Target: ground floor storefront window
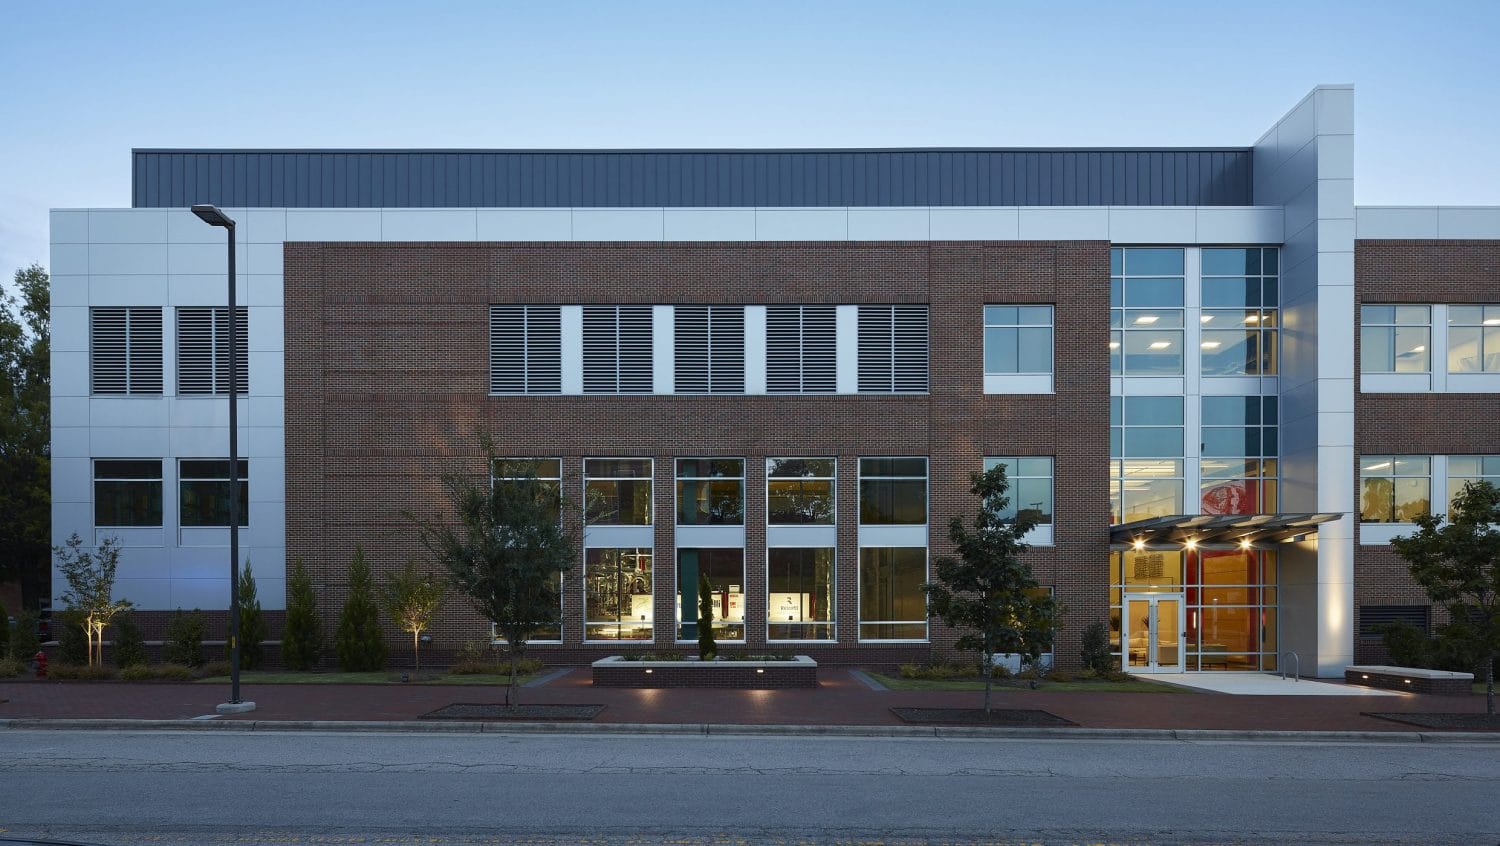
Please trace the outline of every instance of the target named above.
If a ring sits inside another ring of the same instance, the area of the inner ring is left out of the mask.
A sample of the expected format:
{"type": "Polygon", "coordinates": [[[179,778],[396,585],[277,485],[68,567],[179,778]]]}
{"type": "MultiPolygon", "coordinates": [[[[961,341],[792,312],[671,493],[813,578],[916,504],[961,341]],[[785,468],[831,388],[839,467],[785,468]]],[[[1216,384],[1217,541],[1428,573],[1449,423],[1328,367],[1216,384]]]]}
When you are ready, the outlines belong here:
{"type": "Polygon", "coordinates": [[[681,548],[677,550],[678,578],[677,605],[678,640],[695,640],[698,636],[698,628],[700,573],[706,577],[713,608],[713,633],[717,640],[740,641],[745,639],[744,551],[738,548],[681,548]]]}
{"type": "Polygon", "coordinates": [[[652,549],[634,548],[591,548],[586,551],[584,576],[585,592],[585,639],[590,640],[618,641],[623,640],[650,641],[653,635],[652,549]]]}
{"type": "Polygon", "coordinates": [[[1129,550],[1110,553],[1111,643],[1127,669],[1149,668],[1164,671],[1274,670],[1277,657],[1277,557],[1274,551],[1232,548],[1228,549],[1129,550]]]}

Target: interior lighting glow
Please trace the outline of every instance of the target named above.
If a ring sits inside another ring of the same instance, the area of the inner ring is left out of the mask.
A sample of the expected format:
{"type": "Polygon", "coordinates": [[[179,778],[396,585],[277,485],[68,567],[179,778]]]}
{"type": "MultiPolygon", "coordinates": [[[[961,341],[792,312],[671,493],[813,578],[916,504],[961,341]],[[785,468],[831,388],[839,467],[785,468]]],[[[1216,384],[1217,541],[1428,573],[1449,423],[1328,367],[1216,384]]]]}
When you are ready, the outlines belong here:
{"type": "Polygon", "coordinates": [[[756,670],[757,674],[762,674],[764,673],[764,669],[762,668],[757,668],[756,670]]]}
{"type": "Polygon", "coordinates": [[[1170,341],[1156,341],[1149,344],[1148,348],[1154,350],[1160,350],[1169,348],[1172,345],[1170,341]]]}
{"type": "Polygon", "coordinates": [[[1199,345],[1204,349],[1216,349],[1220,347],[1221,343],[1217,341],[1204,341],[1199,345]]]}
{"type": "Polygon", "coordinates": [[[1133,546],[1134,550],[1138,552],[1144,550],[1145,546],[1143,539],[1139,538],[1135,538],[1133,542],[1133,546]]]}
{"type": "Polygon", "coordinates": [[[1365,469],[1372,470],[1383,469],[1391,466],[1391,462],[1381,462],[1376,464],[1370,465],[1365,469]]]}
{"type": "Polygon", "coordinates": [[[643,671],[647,674],[649,674],[653,673],[653,668],[647,668],[643,671]]]}
{"type": "Polygon", "coordinates": [[[1488,318],[1482,321],[1482,325],[1491,326],[1500,325],[1500,318],[1488,318]]]}
{"type": "Polygon", "coordinates": [[[1214,316],[1205,314],[1200,316],[1200,323],[1206,323],[1210,322],[1214,320],[1214,316]]]}
{"type": "Polygon", "coordinates": [[[1246,316],[1244,322],[1247,323],[1257,323],[1260,319],[1260,315],[1251,314],[1246,316]]]}
{"type": "Polygon", "coordinates": [[[1150,325],[1155,323],[1159,320],[1159,316],[1150,314],[1138,316],[1133,322],[1138,325],[1150,325]]]}
{"type": "Polygon", "coordinates": [[[1251,547],[1251,541],[1247,538],[1243,538],[1241,541],[1241,550],[1249,550],[1251,547]]]}
{"type": "Polygon", "coordinates": [[[1118,349],[1120,346],[1120,342],[1115,341],[1111,341],[1109,344],[1109,349],[1118,349]]]}
{"type": "Polygon", "coordinates": [[[1409,352],[1416,353],[1424,352],[1426,349],[1425,345],[1419,345],[1412,348],[1409,352]]]}
{"type": "Polygon", "coordinates": [[[1190,551],[1195,550],[1197,546],[1196,539],[1190,538],[1185,543],[1185,548],[1190,551]]]}

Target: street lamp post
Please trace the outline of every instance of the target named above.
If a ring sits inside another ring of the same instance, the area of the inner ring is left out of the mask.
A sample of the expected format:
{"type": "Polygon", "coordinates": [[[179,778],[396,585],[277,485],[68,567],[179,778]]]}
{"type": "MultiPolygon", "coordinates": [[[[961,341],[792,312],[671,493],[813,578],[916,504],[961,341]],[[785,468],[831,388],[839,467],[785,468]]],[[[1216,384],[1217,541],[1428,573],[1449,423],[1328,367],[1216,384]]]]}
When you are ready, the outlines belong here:
{"type": "Polygon", "coordinates": [[[191,207],[192,212],[210,226],[226,228],[228,249],[227,261],[228,345],[228,389],[230,540],[230,649],[231,696],[229,702],[216,706],[219,713],[241,713],[254,710],[255,703],[242,701],[240,695],[240,661],[241,647],[239,633],[240,614],[239,597],[239,531],[241,507],[238,465],[237,400],[240,372],[236,291],[235,221],[212,204],[198,204],[191,207]]]}

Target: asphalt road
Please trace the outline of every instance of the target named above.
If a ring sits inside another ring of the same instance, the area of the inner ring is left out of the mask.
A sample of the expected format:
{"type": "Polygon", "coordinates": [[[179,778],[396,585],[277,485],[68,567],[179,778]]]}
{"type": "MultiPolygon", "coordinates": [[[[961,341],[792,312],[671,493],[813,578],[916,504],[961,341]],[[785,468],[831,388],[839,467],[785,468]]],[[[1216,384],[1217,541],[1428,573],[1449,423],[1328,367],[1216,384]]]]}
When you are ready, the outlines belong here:
{"type": "Polygon", "coordinates": [[[1112,844],[1500,844],[1500,749],[1496,745],[1071,741],[700,736],[26,731],[0,731],[0,838],[37,837],[105,844],[325,843],[735,846],[739,844],[1112,844]]]}

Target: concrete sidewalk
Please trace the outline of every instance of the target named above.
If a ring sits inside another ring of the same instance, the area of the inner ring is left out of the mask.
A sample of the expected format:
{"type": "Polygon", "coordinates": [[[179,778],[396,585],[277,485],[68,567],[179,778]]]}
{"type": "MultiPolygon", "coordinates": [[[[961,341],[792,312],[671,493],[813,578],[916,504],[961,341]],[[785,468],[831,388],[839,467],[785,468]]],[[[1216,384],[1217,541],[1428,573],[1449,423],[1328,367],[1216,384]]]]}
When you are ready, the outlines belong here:
{"type": "MultiPolygon", "coordinates": [[[[578,668],[518,693],[523,703],[604,704],[604,710],[591,725],[776,726],[903,726],[891,707],[977,707],[981,693],[875,690],[844,668],[820,668],[818,689],[759,690],[598,688],[591,685],[588,668],[578,668]]],[[[1363,732],[1412,733],[1415,727],[1366,716],[1362,712],[1483,712],[1484,697],[1438,697],[1414,695],[1273,696],[1169,693],[1053,692],[999,689],[992,700],[996,708],[1044,710],[1088,729],[1363,732]]],[[[0,720],[122,719],[179,720],[209,717],[227,695],[227,685],[163,683],[94,683],[24,680],[0,683],[0,720]]],[[[405,722],[454,703],[492,703],[504,700],[503,687],[431,685],[244,685],[242,696],[258,704],[251,714],[216,717],[216,721],[265,723],[282,721],[405,722]]]]}

